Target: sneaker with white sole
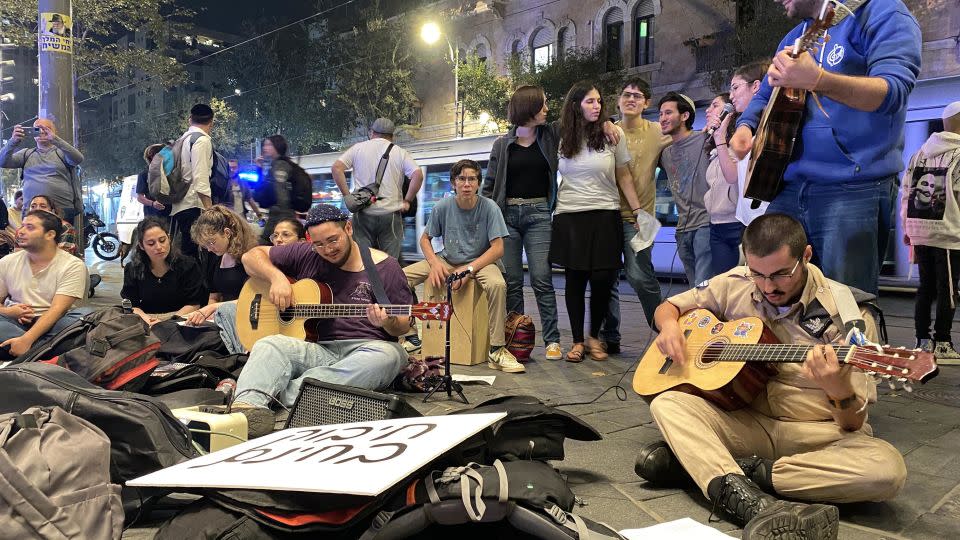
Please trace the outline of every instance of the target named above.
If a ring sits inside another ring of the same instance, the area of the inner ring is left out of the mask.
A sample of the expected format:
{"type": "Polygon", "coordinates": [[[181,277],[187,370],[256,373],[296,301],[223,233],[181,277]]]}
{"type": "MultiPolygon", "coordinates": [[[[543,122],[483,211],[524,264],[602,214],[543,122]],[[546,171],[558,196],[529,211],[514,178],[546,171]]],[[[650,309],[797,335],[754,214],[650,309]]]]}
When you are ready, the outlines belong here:
{"type": "Polygon", "coordinates": [[[409,335],[404,337],[403,346],[408,355],[414,355],[418,353],[422,350],[422,342],[419,336],[415,334],[409,335]]]}
{"type": "Polygon", "coordinates": [[[952,342],[946,341],[936,341],[934,344],[933,352],[938,365],[960,365],[960,354],[954,348],[952,342]]]}
{"type": "Polygon", "coordinates": [[[500,347],[488,355],[488,368],[501,370],[507,373],[525,373],[525,367],[519,363],[512,353],[505,347],[500,347]]]}
{"type": "Polygon", "coordinates": [[[551,342],[546,347],[546,352],[545,356],[547,360],[561,360],[563,357],[563,353],[560,344],[556,342],[551,342]]]}

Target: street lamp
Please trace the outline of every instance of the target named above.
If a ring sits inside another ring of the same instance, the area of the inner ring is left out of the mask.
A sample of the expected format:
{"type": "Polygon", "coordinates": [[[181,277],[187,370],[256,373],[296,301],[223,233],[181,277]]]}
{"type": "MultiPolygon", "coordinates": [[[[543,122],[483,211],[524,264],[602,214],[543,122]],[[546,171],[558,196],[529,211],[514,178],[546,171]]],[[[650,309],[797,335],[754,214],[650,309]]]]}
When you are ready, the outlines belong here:
{"type": "Polygon", "coordinates": [[[460,139],[463,135],[462,115],[460,109],[458,86],[459,86],[459,42],[455,48],[446,35],[436,23],[432,22],[427,22],[422,26],[420,34],[422,40],[429,45],[436,43],[443,36],[448,46],[450,58],[454,65],[454,94],[455,116],[455,136],[460,139]]]}

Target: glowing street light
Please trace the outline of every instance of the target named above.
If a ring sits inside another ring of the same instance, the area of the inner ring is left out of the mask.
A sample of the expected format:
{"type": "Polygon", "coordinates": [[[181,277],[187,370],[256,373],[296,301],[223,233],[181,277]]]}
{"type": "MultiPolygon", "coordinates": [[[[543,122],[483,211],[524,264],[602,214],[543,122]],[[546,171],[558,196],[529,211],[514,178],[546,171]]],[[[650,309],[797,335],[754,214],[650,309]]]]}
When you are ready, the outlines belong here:
{"type": "Polygon", "coordinates": [[[461,121],[463,117],[461,114],[458,89],[459,83],[459,47],[454,47],[438,25],[433,22],[427,22],[422,27],[420,33],[421,39],[430,46],[438,41],[443,36],[448,46],[450,58],[454,65],[454,94],[455,116],[455,133],[456,137],[463,137],[463,131],[461,121]]]}

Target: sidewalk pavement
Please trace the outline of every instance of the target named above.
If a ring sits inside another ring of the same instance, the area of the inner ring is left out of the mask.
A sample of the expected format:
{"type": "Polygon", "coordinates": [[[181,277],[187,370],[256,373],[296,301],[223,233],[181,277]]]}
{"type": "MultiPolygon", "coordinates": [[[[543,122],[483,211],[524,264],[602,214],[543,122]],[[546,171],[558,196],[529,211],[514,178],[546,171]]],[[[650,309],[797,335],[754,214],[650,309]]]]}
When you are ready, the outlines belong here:
{"type": "MultiPolygon", "coordinates": [[[[554,464],[570,481],[573,491],[587,503],[575,512],[619,529],[643,527],[688,516],[739,539],[741,530],[724,520],[707,521],[712,508],[697,490],[659,489],[648,485],[633,473],[635,456],[642,446],[661,437],[645,402],[631,391],[632,368],[654,336],[645,322],[639,302],[627,283],[621,282],[623,352],[602,363],[587,359],[581,364],[545,360],[540,336],[525,374],[507,374],[487,368],[485,364],[453,367],[454,373],[497,376],[493,386],[466,384],[463,389],[472,406],[499,395],[530,394],[580,416],[603,434],[605,440],[593,442],[566,441],[566,459],[554,464]]],[[[871,407],[869,420],[877,436],[889,441],[904,454],[908,470],[908,482],[892,502],[841,505],[840,539],[951,539],[960,537],[960,366],[944,366],[938,377],[911,393],[880,386],[878,403],[871,407]]],[[[913,296],[883,294],[879,302],[884,311],[891,344],[913,347],[913,296]]],[[[123,277],[118,262],[97,262],[90,268],[104,277],[89,305],[98,306],[117,305],[123,277]]],[[[437,415],[466,407],[441,395],[424,404],[421,395],[411,394],[404,397],[424,414],[437,415]]],[[[555,275],[563,349],[570,347],[569,323],[563,303],[564,280],[555,275]]],[[[129,529],[123,537],[129,539],[152,538],[156,524],[129,529]]],[[[525,305],[540,330],[532,291],[525,287],[525,305]]],[[[681,292],[683,284],[662,284],[665,294],[681,292]]]]}

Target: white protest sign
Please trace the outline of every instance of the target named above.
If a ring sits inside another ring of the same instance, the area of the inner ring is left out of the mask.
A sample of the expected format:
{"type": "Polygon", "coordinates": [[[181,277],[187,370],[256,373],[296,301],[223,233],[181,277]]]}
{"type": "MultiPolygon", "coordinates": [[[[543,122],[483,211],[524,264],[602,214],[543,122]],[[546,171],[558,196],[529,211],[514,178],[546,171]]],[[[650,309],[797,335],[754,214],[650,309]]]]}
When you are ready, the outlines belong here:
{"type": "Polygon", "coordinates": [[[472,435],[504,417],[507,413],[487,413],[395,419],[288,429],[182,463],[127,482],[131,486],[256,489],[376,496],[472,435]]]}

